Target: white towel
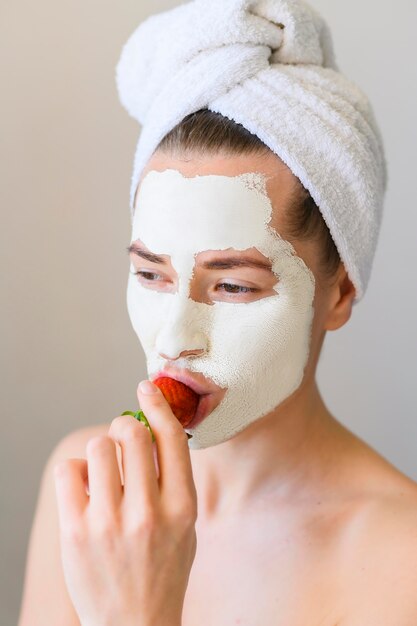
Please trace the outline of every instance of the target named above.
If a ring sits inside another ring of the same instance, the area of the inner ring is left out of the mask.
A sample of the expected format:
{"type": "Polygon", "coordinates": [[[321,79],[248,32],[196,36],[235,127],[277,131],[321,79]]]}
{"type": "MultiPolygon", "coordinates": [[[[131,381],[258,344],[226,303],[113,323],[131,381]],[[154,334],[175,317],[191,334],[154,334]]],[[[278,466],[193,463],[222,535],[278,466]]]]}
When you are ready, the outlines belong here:
{"type": "Polygon", "coordinates": [[[260,139],[283,160],[310,193],[321,211],[356,290],[355,304],[363,297],[368,284],[380,229],[387,178],[383,142],[368,98],[358,87],[339,72],[334,57],[331,33],[323,18],[305,2],[298,0],[194,0],[173,9],[153,15],[140,24],[124,46],[117,68],[116,77],[120,100],[127,110],[143,127],[136,150],[130,197],[132,218],[135,194],[142,170],[161,139],[187,115],[202,108],[217,112],[241,124],[260,139]]]}

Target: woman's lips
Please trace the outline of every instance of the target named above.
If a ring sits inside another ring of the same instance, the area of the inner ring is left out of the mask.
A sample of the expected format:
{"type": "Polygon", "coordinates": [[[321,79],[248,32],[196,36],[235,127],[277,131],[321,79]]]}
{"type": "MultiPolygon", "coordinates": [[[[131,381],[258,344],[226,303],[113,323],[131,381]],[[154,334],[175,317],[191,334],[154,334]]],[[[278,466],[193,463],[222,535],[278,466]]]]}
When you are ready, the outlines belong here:
{"type": "Polygon", "coordinates": [[[226,389],[220,387],[211,381],[207,380],[202,374],[188,371],[183,369],[166,368],[150,378],[154,382],[159,378],[164,377],[168,377],[183,383],[189,387],[200,396],[196,411],[192,420],[184,428],[186,430],[194,428],[218,406],[224,396],[226,389]]]}
{"type": "Polygon", "coordinates": [[[188,370],[171,368],[166,367],[155,375],[151,377],[152,382],[161,377],[168,377],[178,381],[186,385],[199,395],[203,395],[222,390],[221,388],[205,378],[202,374],[198,373],[190,372],[188,370]]]}
{"type": "Polygon", "coordinates": [[[204,418],[208,416],[220,402],[220,398],[216,398],[216,395],[212,393],[201,395],[199,401],[196,412],[192,420],[188,424],[185,428],[185,430],[195,428],[198,424],[202,422],[204,418]]]}

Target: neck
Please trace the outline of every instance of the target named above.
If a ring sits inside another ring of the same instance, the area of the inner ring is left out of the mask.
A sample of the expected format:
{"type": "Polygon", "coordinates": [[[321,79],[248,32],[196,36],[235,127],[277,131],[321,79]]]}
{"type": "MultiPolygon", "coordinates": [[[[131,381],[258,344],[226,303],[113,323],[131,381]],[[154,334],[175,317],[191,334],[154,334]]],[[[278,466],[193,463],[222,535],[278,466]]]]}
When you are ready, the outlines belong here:
{"type": "Polygon", "coordinates": [[[198,497],[199,518],[205,520],[219,518],[233,511],[241,510],[267,496],[289,500],[301,493],[310,493],[326,476],[329,463],[333,462],[337,446],[344,429],[331,415],[324,404],[314,379],[299,388],[295,394],[271,413],[254,422],[239,434],[222,444],[201,450],[191,451],[191,458],[198,497]]]}

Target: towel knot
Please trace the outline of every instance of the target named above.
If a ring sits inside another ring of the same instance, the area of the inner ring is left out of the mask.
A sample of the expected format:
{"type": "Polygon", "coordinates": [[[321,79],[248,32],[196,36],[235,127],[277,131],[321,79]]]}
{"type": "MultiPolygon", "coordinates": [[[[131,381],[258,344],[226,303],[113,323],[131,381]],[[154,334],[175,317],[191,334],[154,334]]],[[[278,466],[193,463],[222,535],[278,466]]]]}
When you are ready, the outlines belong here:
{"type": "Polygon", "coordinates": [[[227,83],[228,88],[252,76],[269,65],[282,64],[312,64],[336,69],[330,32],[323,18],[304,2],[296,0],[214,0],[195,0],[165,12],[152,15],[138,26],[125,45],[117,69],[117,77],[121,101],[131,115],[144,125],[148,111],[157,97],[170,82],[171,90],[189,65],[194,72],[196,65],[200,64],[202,76],[210,68],[210,74],[216,66],[218,84],[227,83]],[[243,59],[241,50],[246,50],[243,59]]]}
{"type": "Polygon", "coordinates": [[[331,35],[327,25],[321,16],[311,7],[306,3],[301,3],[297,0],[247,0],[240,3],[242,12],[247,14],[243,18],[246,24],[249,13],[255,29],[262,29],[262,21],[270,23],[265,32],[270,37],[267,43],[271,50],[270,63],[297,65],[298,64],[311,64],[336,69],[331,35]]]}

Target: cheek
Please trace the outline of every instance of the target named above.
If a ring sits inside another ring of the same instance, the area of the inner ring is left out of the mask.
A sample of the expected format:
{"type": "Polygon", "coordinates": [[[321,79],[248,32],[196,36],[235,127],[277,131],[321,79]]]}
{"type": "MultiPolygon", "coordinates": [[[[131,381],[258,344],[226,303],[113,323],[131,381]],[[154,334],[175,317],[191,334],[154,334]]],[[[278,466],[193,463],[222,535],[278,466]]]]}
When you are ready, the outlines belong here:
{"type": "Polygon", "coordinates": [[[266,349],[279,321],[279,316],[273,315],[278,305],[279,296],[274,296],[251,303],[242,303],[238,304],[226,303],[215,303],[211,339],[213,352],[217,353],[224,352],[233,355],[236,360],[245,359],[248,355],[262,352],[266,349]]]}
{"type": "Polygon", "coordinates": [[[211,350],[210,355],[220,368],[228,369],[232,367],[235,371],[250,372],[262,371],[266,372],[266,368],[279,369],[286,368],[291,363],[304,364],[309,352],[313,314],[313,306],[301,308],[294,299],[284,294],[265,298],[252,303],[232,304],[216,303],[211,332],[211,350]]]}

